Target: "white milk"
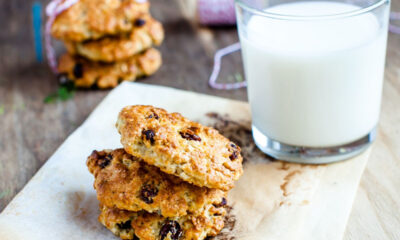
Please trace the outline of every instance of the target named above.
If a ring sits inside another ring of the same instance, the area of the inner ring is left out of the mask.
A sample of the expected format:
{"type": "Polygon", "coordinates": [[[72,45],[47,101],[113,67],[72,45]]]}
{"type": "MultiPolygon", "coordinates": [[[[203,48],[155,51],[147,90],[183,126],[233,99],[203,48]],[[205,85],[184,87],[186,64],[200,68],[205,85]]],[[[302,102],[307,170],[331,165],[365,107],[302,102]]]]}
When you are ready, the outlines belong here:
{"type": "MultiPolygon", "coordinates": [[[[369,133],[377,124],[379,116],[386,44],[387,27],[379,27],[378,20],[373,14],[367,13],[356,17],[319,21],[297,21],[280,20],[257,16],[251,17],[247,26],[240,26],[240,34],[246,77],[249,82],[248,93],[252,109],[253,125],[268,137],[286,144],[301,146],[317,147],[336,146],[354,141],[369,133]]],[[[270,12],[308,16],[314,15],[342,13],[360,9],[357,6],[334,2],[301,2],[279,5],[266,10],[270,12]]]]}

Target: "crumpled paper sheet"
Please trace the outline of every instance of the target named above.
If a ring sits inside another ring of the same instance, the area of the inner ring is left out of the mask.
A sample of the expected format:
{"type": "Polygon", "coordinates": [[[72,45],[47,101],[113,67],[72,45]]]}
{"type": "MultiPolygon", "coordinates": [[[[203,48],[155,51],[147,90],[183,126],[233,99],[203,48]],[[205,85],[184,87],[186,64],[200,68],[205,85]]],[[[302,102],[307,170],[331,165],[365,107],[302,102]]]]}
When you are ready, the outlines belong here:
{"type": "Polygon", "coordinates": [[[179,112],[191,119],[212,126],[241,146],[244,157],[244,174],[230,193],[228,199],[229,209],[225,229],[214,239],[279,240],[342,239],[343,234],[360,179],[369,155],[369,151],[351,160],[329,165],[314,166],[293,164],[273,161],[257,149],[251,137],[249,108],[247,103],[218,98],[169,88],[135,83],[123,83],[109,94],[82,125],[68,138],[24,188],[5,209],[0,216],[0,240],[37,239],[117,239],[97,221],[98,203],[93,186],[93,178],[85,166],[87,156],[94,150],[109,149],[121,147],[118,134],[114,125],[119,112],[125,105],[140,104],[148,104],[179,112]]]}

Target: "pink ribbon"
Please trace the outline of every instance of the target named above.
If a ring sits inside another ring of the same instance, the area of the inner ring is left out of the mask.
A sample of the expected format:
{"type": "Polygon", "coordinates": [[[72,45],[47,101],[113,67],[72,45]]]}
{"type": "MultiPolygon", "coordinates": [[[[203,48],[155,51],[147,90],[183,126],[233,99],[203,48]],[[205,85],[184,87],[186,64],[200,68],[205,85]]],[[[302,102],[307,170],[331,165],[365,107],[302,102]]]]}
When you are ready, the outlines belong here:
{"type": "Polygon", "coordinates": [[[233,44],[219,50],[215,53],[214,60],[214,64],[212,73],[209,79],[209,85],[213,88],[223,90],[229,90],[242,88],[247,86],[247,82],[245,81],[240,82],[236,83],[217,83],[217,81],[221,66],[221,61],[223,57],[237,51],[241,49],[241,46],[239,42],[233,44]]]}
{"type": "Polygon", "coordinates": [[[57,60],[56,58],[54,49],[51,42],[51,28],[57,16],[77,2],[80,0],[53,0],[47,5],[46,10],[46,14],[48,17],[45,27],[45,46],[48,62],[52,71],[56,74],[58,73],[57,66],[57,60]]]}
{"type": "MultiPolygon", "coordinates": [[[[234,4],[234,0],[197,0],[197,17],[200,24],[207,25],[232,25],[236,24],[235,8],[234,4]]],[[[237,83],[217,83],[218,76],[220,72],[221,66],[221,62],[223,57],[237,51],[241,49],[239,42],[216,51],[214,57],[214,61],[213,70],[209,79],[209,86],[215,89],[225,90],[229,90],[241,88],[247,86],[247,83],[245,81],[237,83]]]]}

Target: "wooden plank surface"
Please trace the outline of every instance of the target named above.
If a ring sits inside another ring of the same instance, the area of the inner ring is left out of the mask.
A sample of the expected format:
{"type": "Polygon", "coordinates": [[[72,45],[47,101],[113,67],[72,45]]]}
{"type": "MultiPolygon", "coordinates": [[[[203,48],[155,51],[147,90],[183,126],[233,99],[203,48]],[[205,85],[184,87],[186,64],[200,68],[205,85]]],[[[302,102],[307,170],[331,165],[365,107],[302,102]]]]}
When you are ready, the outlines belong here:
{"type": "MultiPolygon", "coordinates": [[[[45,63],[37,62],[34,50],[31,9],[34,2],[46,3],[47,1],[26,0],[22,2],[18,1],[0,1],[0,24],[1,28],[0,37],[0,133],[0,212],[72,131],[80,125],[97,104],[101,101],[108,91],[80,91],[69,101],[53,104],[43,104],[43,99],[58,88],[56,80],[45,63]]],[[[400,36],[390,34],[389,36],[382,110],[378,137],[362,180],[348,224],[345,239],[400,239],[400,142],[400,36]]],[[[237,41],[237,34],[235,28],[206,28],[197,26],[194,22],[188,20],[186,12],[182,11],[182,0],[152,0],[152,12],[155,17],[163,22],[166,30],[166,38],[161,48],[164,62],[163,66],[157,74],[142,82],[162,85],[234,99],[247,100],[246,90],[222,91],[210,89],[206,83],[211,70],[213,53],[217,49],[237,41]]],[[[237,52],[223,61],[221,80],[230,80],[235,73],[242,73],[241,58],[237,52]]],[[[392,2],[392,9],[400,9],[400,4],[398,0],[392,2]]]]}

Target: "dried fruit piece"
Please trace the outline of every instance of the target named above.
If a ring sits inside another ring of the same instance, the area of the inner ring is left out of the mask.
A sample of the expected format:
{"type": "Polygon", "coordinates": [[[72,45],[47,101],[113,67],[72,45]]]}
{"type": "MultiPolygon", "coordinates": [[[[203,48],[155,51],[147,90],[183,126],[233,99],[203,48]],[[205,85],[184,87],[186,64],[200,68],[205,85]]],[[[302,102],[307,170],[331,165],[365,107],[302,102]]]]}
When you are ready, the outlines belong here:
{"type": "Polygon", "coordinates": [[[132,228],[131,224],[131,220],[128,220],[128,221],[120,223],[117,223],[117,227],[122,230],[127,230],[132,228]]]}
{"type": "Polygon", "coordinates": [[[221,206],[225,206],[227,203],[226,197],[225,199],[223,196],[221,203],[220,204],[221,206]]]}
{"type": "Polygon", "coordinates": [[[141,194],[140,196],[143,201],[149,204],[153,203],[153,197],[155,197],[158,193],[158,189],[149,185],[144,185],[141,190],[141,194]]]}
{"type": "Polygon", "coordinates": [[[73,76],[74,74],[75,78],[82,78],[83,76],[83,64],[79,63],[75,64],[73,71],[73,76]]]}
{"type": "Polygon", "coordinates": [[[138,27],[140,27],[144,25],[145,25],[146,21],[143,19],[139,19],[141,18],[137,19],[135,22],[135,26],[138,27]]]}
{"type": "Polygon", "coordinates": [[[109,154],[103,158],[99,159],[98,164],[102,169],[108,166],[110,163],[112,159],[112,155],[110,154],[109,154]]]}
{"type": "Polygon", "coordinates": [[[226,205],[227,203],[226,197],[225,199],[224,196],[219,204],[212,204],[216,207],[222,207],[226,205]]]}
{"type": "Polygon", "coordinates": [[[170,232],[170,238],[173,240],[178,240],[182,235],[182,230],[178,222],[170,220],[168,220],[162,227],[160,231],[160,239],[163,240],[167,237],[170,232]]]}
{"type": "Polygon", "coordinates": [[[143,133],[145,135],[146,139],[150,141],[151,143],[152,144],[153,144],[155,140],[154,141],[155,134],[153,130],[144,130],[143,133]]]}
{"type": "Polygon", "coordinates": [[[234,160],[238,158],[239,154],[240,154],[238,150],[238,146],[235,144],[231,142],[229,145],[233,148],[233,150],[232,154],[228,157],[232,160],[234,160]]]}
{"type": "Polygon", "coordinates": [[[158,120],[159,118],[159,116],[155,113],[150,114],[147,118],[148,119],[154,118],[154,119],[158,120]]]}
{"type": "Polygon", "coordinates": [[[201,141],[201,138],[197,135],[195,133],[192,129],[188,128],[190,129],[188,129],[184,132],[179,132],[182,138],[184,138],[188,140],[201,141]]]}
{"type": "Polygon", "coordinates": [[[232,161],[233,160],[237,159],[239,154],[238,151],[235,150],[229,157],[232,161]]]}
{"type": "Polygon", "coordinates": [[[223,196],[221,203],[218,205],[223,206],[225,206],[227,203],[226,197],[225,199],[223,196]]]}

